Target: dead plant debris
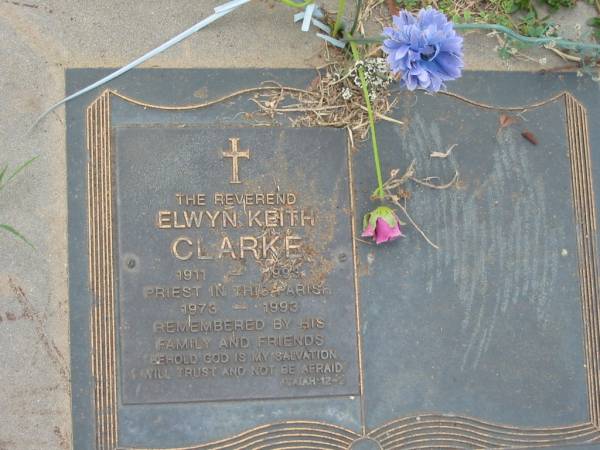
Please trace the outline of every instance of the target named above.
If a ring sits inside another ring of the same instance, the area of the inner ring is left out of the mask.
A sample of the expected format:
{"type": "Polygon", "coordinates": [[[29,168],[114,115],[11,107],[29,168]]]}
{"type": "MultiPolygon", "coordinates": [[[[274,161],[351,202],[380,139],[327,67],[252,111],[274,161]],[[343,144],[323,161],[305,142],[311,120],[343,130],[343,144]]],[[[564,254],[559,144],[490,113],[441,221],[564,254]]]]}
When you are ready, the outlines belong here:
{"type": "MultiPolygon", "coordinates": [[[[410,198],[410,192],[404,186],[410,181],[415,183],[432,189],[441,190],[450,189],[458,183],[459,179],[459,173],[456,169],[454,175],[451,180],[445,183],[433,182],[440,179],[437,177],[432,177],[420,178],[416,176],[416,162],[414,159],[402,175],[400,175],[400,169],[395,169],[391,171],[390,176],[385,182],[383,187],[385,199],[401,210],[403,214],[408,221],[426,241],[430,245],[437,250],[440,247],[432,241],[421,227],[417,224],[408,211],[408,201],[410,198]]],[[[449,152],[454,146],[447,151],[449,152]]]]}
{"type": "MultiPolygon", "coordinates": [[[[362,141],[367,137],[369,128],[368,113],[363,104],[362,90],[353,82],[351,75],[354,66],[348,66],[348,61],[339,51],[327,52],[328,59],[326,64],[318,69],[317,75],[312,81],[306,90],[299,90],[291,91],[274,82],[268,82],[280,88],[256,93],[251,99],[257,106],[259,111],[252,114],[254,120],[260,119],[275,120],[280,117],[287,117],[293,126],[304,127],[328,127],[347,128],[362,141]]],[[[375,115],[379,119],[402,125],[404,123],[386,114],[396,105],[396,100],[390,100],[391,95],[388,89],[382,89],[372,101],[372,105],[375,115]]]]}
{"type": "Polygon", "coordinates": [[[538,139],[537,138],[534,133],[528,130],[524,130],[521,134],[523,138],[530,142],[530,143],[534,145],[538,145],[539,143],[538,139]]]}

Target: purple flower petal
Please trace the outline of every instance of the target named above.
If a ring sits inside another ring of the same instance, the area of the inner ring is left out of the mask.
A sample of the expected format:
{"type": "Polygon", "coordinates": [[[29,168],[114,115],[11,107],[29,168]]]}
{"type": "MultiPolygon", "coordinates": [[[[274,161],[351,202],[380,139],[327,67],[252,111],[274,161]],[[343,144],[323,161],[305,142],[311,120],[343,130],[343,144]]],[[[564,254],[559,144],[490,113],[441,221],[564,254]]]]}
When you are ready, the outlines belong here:
{"type": "Polygon", "coordinates": [[[415,24],[416,20],[412,14],[404,10],[400,11],[399,15],[392,18],[394,26],[399,28],[408,25],[415,24]]]}
{"type": "Polygon", "coordinates": [[[384,32],[385,39],[383,47],[391,70],[394,74],[401,73],[401,84],[410,90],[419,89],[425,89],[432,92],[436,92],[444,86],[443,81],[456,79],[462,75],[463,59],[462,51],[463,39],[455,33],[452,22],[449,22],[444,14],[432,8],[420,10],[417,17],[405,11],[401,11],[399,15],[393,17],[393,27],[385,27],[384,32]]]}
{"type": "Polygon", "coordinates": [[[398,224],[392,227],[382,218],[378,218],[376,227],[375,232],[375,238],[376,244],[381,244],[381,243],[396,239],[402,235],[398,224]]]}
{"type": "Polygon", "coordinates": [[[445,52],[438,54],[438,57],[433,60],[444,72],[444,73],[453,78],[460,77],[461,73],[462,62],[460,58],[453,54],[445,52]]]}
{"type": "Polygon", "coordinates": [[[372,237],[375,235],[375,231],[371,225],[369,224],[363,231],[361,235],[361,237],[372,237]]]}

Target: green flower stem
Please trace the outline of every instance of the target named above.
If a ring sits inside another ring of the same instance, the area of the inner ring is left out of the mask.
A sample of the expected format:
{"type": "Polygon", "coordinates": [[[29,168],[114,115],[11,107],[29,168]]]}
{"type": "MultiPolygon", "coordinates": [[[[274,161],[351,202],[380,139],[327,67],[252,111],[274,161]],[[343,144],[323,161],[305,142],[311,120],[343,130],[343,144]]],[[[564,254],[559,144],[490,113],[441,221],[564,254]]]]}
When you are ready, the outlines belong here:
{"type": "Polygon", "coordinates": [[[357,0],[355,15],[353,22],[353,24],[349,34],[353,35],[358,25],[358,20],[361,12],[362,4],[362,0],[357,0]]]}
{"type": "MultiPolygon", "coordinates": [[[[373,156],[378,186],[377,190],[375,192],[375,196],[382,200],[384,199],[383,180],[381,170],[381,165],[377,142],[374,115],[370,99],[366,80],[363,67],[359,65],[357,68],[368,114],[370,131],[372,144],[373,156]]],[[[360,62],[361,60],[359,52],[355,42],[351,40],[349,42],[353,57],[356,62],[360,62]]]]}
{"type": "Polygon", "coordinates": [[[313,3],[313,0],[306,0],[302,2],[296,2],[292,0],[280,0],[281,2],[282,3],[288,6],[295,8],[300,8],[298,9],[304,8],[310,4],[313,3]]]}
{"type": "MultiPolygon", "coordinates": [[[[553,37],[544,37],[536,38],[521,35],[506,27],[498,24],[468,23],[459,23],[454,25],[455,30],[473,30],[475,29],[497,31],[502,33],[517,41],[527,44],[540,46],[545,45],[553,45],[556,47],[572,50],[579,51],[591,50],[600,53],[600,44],[587,43],[579,41],[573,41],[565,39],[553,37]]],[[[362,38],[347,37],[347,41],[359,44],[382,43],[385,37],[379,36],[378,37],[362,38]]]]}
{"type": "Polygon", "coordinates": [[[567,49],[580,51],[587,50],[594,50],[600,52],[600,44],[595,44],[578,41],[573,41],[565,39],[552,37],[543,37],[537,38],[524,36],[504,26],[498,24],[468,23],[461,23],[453,25],[456,30],[469,30],[474,29],[485,30],[489,30],[501,32],[515,40],[532,45],[545,45],[550,44],[567,49]]]}
{"type": "Polygon", "coordinates": [[[346,0],[338,0],[338,6],[336,18],[333,29],[332,34],[334,38],[339,32],[341,28],[346,5],[346,0]]]}
{"type": "Polygon", "coordinates": [[[344,39],[350,43],[363,44],[381,43],[384,41],[385,37],[381,36],[377,37],[375,37],[357,38],[349,36],[346,36],[344,39]]]}

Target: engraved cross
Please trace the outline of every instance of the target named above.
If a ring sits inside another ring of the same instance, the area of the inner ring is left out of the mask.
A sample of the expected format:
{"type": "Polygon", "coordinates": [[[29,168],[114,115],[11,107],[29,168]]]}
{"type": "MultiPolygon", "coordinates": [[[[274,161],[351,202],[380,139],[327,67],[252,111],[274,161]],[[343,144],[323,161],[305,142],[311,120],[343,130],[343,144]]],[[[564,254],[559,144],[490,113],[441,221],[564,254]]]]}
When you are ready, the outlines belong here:
{"type": "Polygon", "coordinates": [[[239,138],[229,138],[230,146],[230,151],[222,151],[223,158],[232,158],[232,177],[230,181],[231,184],[240,184],[241,182],[239,179],[239,166],[238,159],[241,158],[250,159],[250,153],[248,149],[240,151],[238,150],[239,142],[239,138]]]}

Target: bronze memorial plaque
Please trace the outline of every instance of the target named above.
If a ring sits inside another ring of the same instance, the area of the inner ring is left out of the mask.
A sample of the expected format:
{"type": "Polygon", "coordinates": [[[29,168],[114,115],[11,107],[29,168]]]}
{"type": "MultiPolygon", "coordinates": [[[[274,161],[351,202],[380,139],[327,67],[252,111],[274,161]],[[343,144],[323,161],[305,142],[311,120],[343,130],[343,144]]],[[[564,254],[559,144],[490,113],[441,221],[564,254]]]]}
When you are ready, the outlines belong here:
{"type": "MultiPolygon", "coordinates": [[[[230,69],[154,70],[136,70],[111,83],[108,90],[91,92],[67,104],[69,197],[69,270],[73,445],[76,450],[367,450],[496,448],[597,448],[600,443],[600,286],[597,238],[599,143],[600,92],[592,81],[566,74],[468,72],[444,94],[393,93],[394,108],[376,126],[385,175],[410,173],[410,182],[386,184],[403,224],[404,238],[379,246],[361,236],[362,217],[376,206],[371,196],[376,185],[369,140],[350,139],[345,128],[300,127],[294,114],[265,114],[254,101],[266,92],[281,96],[281,85],[305,90],[315,78],[314,70],[230,69]],[[519,121],[511,127],[501,126],[508,115],[519,121]],[[523,136],[525,128],[537,138],[535,144],[523,136]]],[[[67,93],[75,91],[104,76],[105,70],[67,70],[67,93]]],[[[294,111],[293,99],[282,101],[294,111]]]]}

